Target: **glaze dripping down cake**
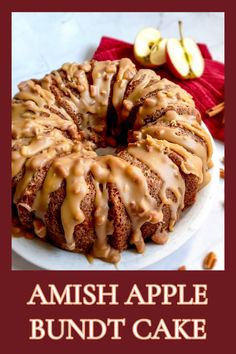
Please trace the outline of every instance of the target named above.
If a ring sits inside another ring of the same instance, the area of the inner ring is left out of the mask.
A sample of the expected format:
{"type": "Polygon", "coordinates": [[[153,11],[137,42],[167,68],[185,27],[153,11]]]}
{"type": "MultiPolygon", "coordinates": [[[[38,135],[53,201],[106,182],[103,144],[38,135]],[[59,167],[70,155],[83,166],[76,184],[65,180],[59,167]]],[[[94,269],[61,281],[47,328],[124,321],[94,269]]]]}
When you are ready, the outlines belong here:
{"type": "Polygon", "coordinates": [[[209,182],[210,176],[208,171],[211,166],[212,146],[209,134],[202,128],[200,115],[194,104],[191,96],[177,85],[165,79],[161,79],[154,71],[146,69],[136,70],[135,66],[129,59],[125,58],[118,61],[92,61],[81,64],[68,63],[40,80],[32,79],[19,84],[19,91],[14,97],[12,103],[12,173],[13,207],[22,226],[27,230],[31,230],[39,237],[63,249],[75,252],[82,252],[112,263],[119,262],[121,251],[133,246],[140,252],[144,252],[146,240],[151,240],[160,245],[168,240],[168,232],[172,231],[183,210],[194,203],[198,190],[209,182]],[[96,149],[110,146],[117,149],[115,154],[98,155],[96,149]]]}

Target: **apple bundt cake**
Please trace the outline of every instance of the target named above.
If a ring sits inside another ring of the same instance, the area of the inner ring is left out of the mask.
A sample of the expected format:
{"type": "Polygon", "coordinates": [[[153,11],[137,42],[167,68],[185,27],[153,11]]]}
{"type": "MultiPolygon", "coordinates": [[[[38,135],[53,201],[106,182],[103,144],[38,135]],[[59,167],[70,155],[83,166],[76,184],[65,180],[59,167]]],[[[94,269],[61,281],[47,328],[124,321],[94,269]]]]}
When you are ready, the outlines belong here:
{"type": "Polygon", "coordinates": [[[210,136],[201,126],[201,117],[195,106],[191,96],[177,85],[165,79],[161,79],[154,71],[147,69],[136,70],[135,66],[128,58],[115,61],[92,61],[81,64],[68,63],[40,80],[32,79],[19,84],[19,91],[14,97],[12,103],[12,171],[13,209],[23,227],[34,232],[38,236],[61,248],[75,252],[83,252],[110,262],[118,262],[121,251],[134,244],[138,252],[144,252],[145,241],[150,239],[159,245],[167,241],[168,231],[172,231],[183,210],[194,203],[197,191],[208,183],[211,164],[212,147],[210,136]],[[115,153],[98,155],[97,149],[112,146],[115,153]]]}

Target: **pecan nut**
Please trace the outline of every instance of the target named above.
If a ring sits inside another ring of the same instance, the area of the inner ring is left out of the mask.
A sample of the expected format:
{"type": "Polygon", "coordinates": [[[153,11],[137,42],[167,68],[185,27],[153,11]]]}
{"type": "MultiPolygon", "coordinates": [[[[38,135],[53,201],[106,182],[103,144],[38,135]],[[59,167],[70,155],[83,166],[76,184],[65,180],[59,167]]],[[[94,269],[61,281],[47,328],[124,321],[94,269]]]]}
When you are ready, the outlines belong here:
{"type": "Polygon", "coordinates": [[[209,252],[206,256],[203,261],[203,268],[206,269],[213,269],[216,263],[217,259],[216,254],[213,252],[209,252]]]}

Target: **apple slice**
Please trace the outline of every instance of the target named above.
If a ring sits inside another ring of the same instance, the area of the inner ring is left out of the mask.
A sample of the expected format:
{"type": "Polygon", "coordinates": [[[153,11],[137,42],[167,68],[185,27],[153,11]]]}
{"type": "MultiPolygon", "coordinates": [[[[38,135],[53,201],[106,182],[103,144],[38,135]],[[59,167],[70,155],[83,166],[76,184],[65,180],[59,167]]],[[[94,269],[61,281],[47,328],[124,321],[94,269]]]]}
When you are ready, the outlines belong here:
{"type": "Polygon", "coordinates": [[[150,55],[150,61],[152,65],[158,66],[162,65],[166,63],[166,49],[167,39],[161,39],[159,42],[152,47],[150,55]]]}
{"type": "Polygon", "coordinates": [[[151,52],[152,47],[158,42],[159,42],[161,38],[161,34],[160,31],[154,28],[150,27],[146,28],[145,28],[139,32],[135,40],[134,47],[134,54],[137,61],[144,66],[149,67],[155,66],[150,62],[150,61],[149,57],[151,52]]]}
{"type": "Polygon", "coordinates": [[[180,20],[179,22],[180,40],[172,38],[167,41],[166,50],[167,63],[170,69],[175,76],[181,79],[191,79],[200,77],[203,73],[204,69],[204,60],[201,53],[199,48],[192,38],[184,38],[182,31],[182,23],[180,20]]]}

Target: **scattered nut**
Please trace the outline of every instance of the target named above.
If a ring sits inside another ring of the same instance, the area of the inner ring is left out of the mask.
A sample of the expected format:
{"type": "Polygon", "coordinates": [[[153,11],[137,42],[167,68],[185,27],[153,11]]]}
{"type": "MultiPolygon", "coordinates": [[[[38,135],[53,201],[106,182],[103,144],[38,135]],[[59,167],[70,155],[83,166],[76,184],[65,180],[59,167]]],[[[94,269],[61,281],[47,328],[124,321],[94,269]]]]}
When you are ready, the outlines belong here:
{"type": "Polygon", "coordinates": [[[17,226],[12,226],[11,231],[12,235],[16,237],[21,235],[21,228],[17,226]]]}
{"type": "Polygon", "coordinates": [[[220,178],[224,179],[225,173],[224,169],[222,168],[220,168],[220,178]]]}
{"type": "Polygon", "coordinates": [[[186,265],[185,267],[184,265],[180,267],[176,270],[181,271],[185,271],[186,269],[186,265]]]}
{"type": "Polygon", "coordinates": [[[159,244],[165,244],[168,240],[168,233],[164,231],[160,232],[156,231],[152,236],[151,238],[154,243],[159,244]]]}
{"type": "Polygon", "coordinates": [[[216,254],[213,252],[209,252],[206,256],[203,261],[203,268],[206,269],[213,269],[216,263],[217,259],[216,254]]]}

